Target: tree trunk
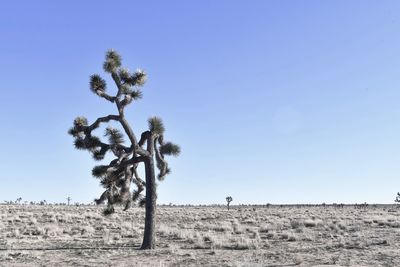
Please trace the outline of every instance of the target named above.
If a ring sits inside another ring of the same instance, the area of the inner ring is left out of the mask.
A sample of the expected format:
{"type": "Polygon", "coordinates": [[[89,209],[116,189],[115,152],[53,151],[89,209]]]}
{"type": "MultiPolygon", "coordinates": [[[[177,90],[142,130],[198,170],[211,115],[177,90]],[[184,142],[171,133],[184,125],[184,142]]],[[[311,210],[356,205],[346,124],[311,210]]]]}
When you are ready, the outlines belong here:
{"type": "Polygon", "coordinates": [[[156,192],[156,183],[155,176],[154,163],[153,156],[145,160],[146,191],[145,214],[145,225],[143,241],[141,249],[155,249],[155,227],[156,205],[156,201],[157,197],[156,192]]]}

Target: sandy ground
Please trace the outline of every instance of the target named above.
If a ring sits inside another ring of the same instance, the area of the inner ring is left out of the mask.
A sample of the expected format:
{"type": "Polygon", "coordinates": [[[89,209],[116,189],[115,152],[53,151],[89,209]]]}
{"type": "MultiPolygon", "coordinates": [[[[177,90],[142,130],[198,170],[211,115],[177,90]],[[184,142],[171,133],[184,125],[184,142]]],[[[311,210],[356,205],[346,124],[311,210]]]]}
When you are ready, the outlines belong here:
{"type": "Polygon", "coordinates": [[[143,230],[144,210],[140,208],[133,208],[126,213],[118,209],[116,213],[110,217],[101,216],[101,207],[87,206],[50,206],[0,205],[0,266],[297,266],[400,266],[400,209],[389,205],[376,207],[358,208],[351,206],[339,207],[291,207],[287,206],[255,207],[235,207],[228,211],[222,207],[158,207],[157,249],[150,251],[142,251],[138,249],[141,243],[143,230]]]}

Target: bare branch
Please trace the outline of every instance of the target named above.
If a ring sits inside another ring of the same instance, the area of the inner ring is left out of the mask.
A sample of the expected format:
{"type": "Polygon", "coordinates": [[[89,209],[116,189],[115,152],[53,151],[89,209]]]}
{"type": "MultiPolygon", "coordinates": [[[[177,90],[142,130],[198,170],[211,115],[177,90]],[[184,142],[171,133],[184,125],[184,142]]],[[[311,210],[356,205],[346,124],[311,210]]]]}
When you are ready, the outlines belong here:
{"type": "Polygon", "coordinates": [[[114,103],[116,99],[116,97],[111,96],[106,93],[102,91],[98,91],[95,93],[101,97],[111,102],[112,103],[114,103]]]}
{"type": "Polygon", "coordinates": [[[122,93],[121,81],[117,73],[113,72],[112,71],[111,75],[118,89],[118,92],[116,96],[118,98],[122,93]]]}
{"type": "Polygon", "coordinates": [[[141,136],[141,137],[138,144],[142,147],[147,139],[148,139],[151,133],[150,131],[146,131],[142,133],[141,136]]]}
{"type": "Polygon", "coordinates": [[[133,147],[136,147],[137,145],[137,140],[135,135],[133,131],[126,120],[122,114],[120,116],[120,120],[119,120],[127,135],[131,142],[133,147]]]}
{"type": "Polygon", "coordinates": [[[158,177],[159,180],[163,180],[163,179],[168,173],[168,164],[164,159],[163,155],[161,154],[157,144],[158,140],[157,139],[159,138],[155,138],[154,143],[155,156],[156,158],[157,167],[159,170],[160,171],[158,177]]]}
{"type": "Polygon", "coordinates": [[[111,120],[119,121],[120,117],[117,115],[109,115],[107,116],[98,118],[94,123],[89,126],[88,125],[87,131],[91,132],[93,130],[99,127],[100,123],[112,121],[111,120]]]}

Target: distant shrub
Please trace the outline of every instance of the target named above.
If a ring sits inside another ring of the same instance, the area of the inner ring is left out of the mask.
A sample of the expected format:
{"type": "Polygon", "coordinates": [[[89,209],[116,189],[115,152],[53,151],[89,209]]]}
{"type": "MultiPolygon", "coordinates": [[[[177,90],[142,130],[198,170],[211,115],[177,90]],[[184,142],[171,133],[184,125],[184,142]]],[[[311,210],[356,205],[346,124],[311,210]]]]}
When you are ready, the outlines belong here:
{"type": "Polygon", "coordinates": [[[301,221],[297,220],[291,220],[290,222],[291,228],[296,229],[301,227],[302,225],[303,227],[303,223],[301,221]]]}
{"type": "Polygon", "coordinates": [[[308,219],[304,221],[304,226],[307,227],[315,227],[322,222],[315,220],[308,219]]]}

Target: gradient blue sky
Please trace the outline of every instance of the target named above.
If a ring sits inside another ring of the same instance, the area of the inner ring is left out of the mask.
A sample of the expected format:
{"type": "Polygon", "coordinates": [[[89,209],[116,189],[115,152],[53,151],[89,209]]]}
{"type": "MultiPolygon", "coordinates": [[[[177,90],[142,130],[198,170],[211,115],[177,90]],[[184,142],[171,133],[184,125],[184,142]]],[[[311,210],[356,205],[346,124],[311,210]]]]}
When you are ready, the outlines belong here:
{"type": "Polygon", "coordinates": [[[127,116],[137,134],[147,129],[147,118],[155,114],[163,118],[167,128],[166,137],[182,146],[182,156],[170,159],[172,174],[158,187],[160,203],[225,203],[225,197],[231,194],[235,203],[353,203],[357,202],[392,203],[396,192],[400,190],[400,1],[185,1],[3,1],[0,6],[0,72],[1,152],[0,201],[13,200],[20,196],[25,200],[42,200],[62,202],[69,195],[73,201],[89,202],[103,192],[97,180],[91,177],[91,170],[95,163],[87,152],[75,150],[67,131],[76,115],[84,115],[90,120],[115,112],[112,105],[92,94],[88,87],[89,75],[101,72],[104,52],[113,47],[123,55],[123,64],[132,70],[141,67],[149,73],[149,80],[143,90],[144,98],[127,109],[127,116]]]}

